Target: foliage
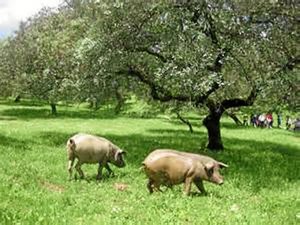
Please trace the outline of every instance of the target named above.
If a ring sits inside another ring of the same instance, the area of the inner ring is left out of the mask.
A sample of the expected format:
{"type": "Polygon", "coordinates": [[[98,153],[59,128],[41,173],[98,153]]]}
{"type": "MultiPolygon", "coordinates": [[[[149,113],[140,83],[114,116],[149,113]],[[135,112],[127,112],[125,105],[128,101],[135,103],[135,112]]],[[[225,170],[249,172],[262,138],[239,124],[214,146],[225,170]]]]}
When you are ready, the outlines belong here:
{"type": "MultiPolygon", "coordinates": [[[[296,17],[297,5],[293,3],[289,4],[278,1],[268,2],[214,1],[165,1],[155,2],[149,1],[141,5],[139,1],[73,1],[66,1],[58,10],[43,9],[35,16],[22,23],[15,36],[8,40],[7,48],[2,46],[4,57],[1,75],[18,87],[14,92],[22,90],[40,98],[55,102],[60,99],[76,99],[81,101],[89,98],[102,99],[113,97],[116,90],[122,89],[122,93],[133,90],[141,95],[144,85],[132,81],[141,80],[137,77],[132,78],[115,72],[125,69],[129,66],[141,70],[156,87],[160,99],[166,94],[180,101],[193,100],[203,103],[202,96],[208,94],[212,100],[247,96],[254,84],[260,86],[264,91],[263,95],[278,94],[273,87],[280,85],[282,90],[292,90],[292,97],[295,91],[294,74],[282,73],[272,76],[286,64],[293,67],[292,63],[299,63],[296,47],[298,37],[296,30],[296,17]]],[[[287,95],[284,99],[291,103],[295,99],[287,95]]]]}
{"type": "Polygon", "coordinates": [[[297,12],[300,6],[294,1],[239,1],[231,0],[209,1],[148,1],[141,4],[140,0],[117,1],[86,1],[68,0],[57,9],[43,9],[36,15],[21,24],[15,36],[11,38],[1,45],[3,60],[0,65],[0,76],[5,80],[0,83],[5,89],[2,95],[25,93],[32,97],[48,101],[53,107],[60,100],[76,102],[88,101],[98,110],[99,105],[117,98],[116,112],[119,112],[126,99],[133,93],[143,99],[151,98],[165,103],[164,108],[171,107],[179,110],[183,107],[207,107],[207,117],[202,121],[208,130],[209,141],[219,143],[213,146],[217,149],[223,148],[219,125],[219,121],[225,111],[231,108],[251,105],[255,103],[273,108],[274,101],[297,111],[297,79],[299,72],[299,54],[296,49],[299,38],[297,30],[297,12]]]}
{"type": "MultiPolygon", "coordinates": [[[[203,103],[203,95],[209,95],[214,101],[222,99],[239,98],[248,95],[254,86],[263,91],[263,95],[272,95],[274,84],[281,79],[273,74],[284,71],[285,80],[294,80],[294,73],[288,74],[286,70],[286,64],[299,64],[299,57],[295,51],[297,43],[296,22],[295,12],[297,5],[288,5],[264,3],[250,4],[242,2],[231,1],[205,2],[201,4],[195,1],[167,2],[154,3],[150,1],[140,6],[139,1],[129,1],[125,4],[113,5],[109,14],[104,22],[102,39],[106,40],[104,45],[107,50],[106,56],[110,59],[108,66],[103,63],[103,67],[108,67],[114,73],[119,70],[127,72],[137,80],[146,84],[150,87],[152,96],[162,101],[172,100],[185,101],[191,100],[197,104],[203,103]],[[208,91],[212,90],[212,94],[208,91]]],[[[290,66],[292,70],[295,65],[290,66]]]]}

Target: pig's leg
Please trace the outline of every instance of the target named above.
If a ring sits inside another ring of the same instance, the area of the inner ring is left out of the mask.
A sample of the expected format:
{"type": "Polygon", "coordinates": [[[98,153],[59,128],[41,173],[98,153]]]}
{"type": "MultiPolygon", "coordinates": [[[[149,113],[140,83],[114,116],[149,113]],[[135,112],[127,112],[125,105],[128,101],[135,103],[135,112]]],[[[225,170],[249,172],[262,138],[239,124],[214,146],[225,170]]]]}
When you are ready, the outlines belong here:
{"type": "Polygon", "coordinates": [[[197,187],[201,193],[206,194],[207,194],[207,193],[204,188],[203,183],[203,182],[200,178],[199,180],[195,180],[194,182],[197,187]]]}
{"type": "Polygon", "coordinates": [[[153,180],[152,180],[149,178],[147,185],[147,187],[151,195],[153,192],[153,180]]]}
{"type": "Polygon", "coordinates": [[[189,194],[191,190],[192,177],[191,179],[191,177],[187,177],[185,180],[184,188],[184,192],[186,195],[190,195],[189,194]]]}
{"type": "Polygon", "coordinates": [[[84,178],[84,174],[82,170],[81,171],[81,167],[82,163],[78,160],[77,165],[76,163],[75,168],[79,174],[81,179],[84,178]]]}
{"type": "Polygon", "coordinates": [[[109,166],[107,162],[105,165],[105,167],[107,170],[109,174],[110,177],[110,175],[114,176],[114,173],[109,166]]]}
{"type": "Polygon", "coordinates": [[[72,169],[74,162],[74,157],[73,159],[69,159],[68,164],[69,179],[70,181],[72,178],[72,169]]]}
{"type": "Polygon", "coordinates": [[[98,180],[102,179],[102,175],[103,163],[102,165],[99,161],[98,166],[99,164],[98,169],[97,180],[98,180]]]}
{"type": "Polygon", "coordinates": [[[155,190],[161,192],[163,191],[160,189],[160,184],[159,183],[155,183],[154,186],[155,190]]]}

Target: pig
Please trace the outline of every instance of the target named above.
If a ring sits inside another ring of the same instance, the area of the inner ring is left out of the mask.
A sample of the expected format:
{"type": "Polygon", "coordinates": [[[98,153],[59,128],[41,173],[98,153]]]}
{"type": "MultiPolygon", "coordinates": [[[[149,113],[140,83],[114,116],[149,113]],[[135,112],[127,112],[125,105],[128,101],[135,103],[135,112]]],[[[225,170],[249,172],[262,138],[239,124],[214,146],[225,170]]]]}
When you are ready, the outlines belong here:
{"type": "Polygon", "coordinates": [[[82,134],[80,133],[75,135],[68,139],[67,144],[68,168],[69,175],[69,179],[73,178],[72,177],[72,168],[76,157],[78,161],[75,167],[81,178],[84,178],[84,174],[81,169],[81,165],[85,163],[94,164],[98,163],[98,170],[97,179],[102,179],[102,170],[105,166],[110,176],[113,172],[107,163],[111,163],[120,168],[125,167],[125,162],[123,158],[125,152],[108,140],[104,138],[88,134],[82,134]]]}
{"type": "Polygon", "coordinates": [[[208,156],[204,155],[197,154],[188,152],[180,151],[169,149],[158,149],[157,152],[167,152],[171,154],[178,154],[188,156],[194,158],[196,160],[198,160],[204,164],[208,164],[209,163],[213,164],[217,164],[221,167],[219,168],[227,168],[228,166],[228,165],[221,162],[217,161],[214,159],[208,156]]]}
{"type": "Polygon", "coordinates": [[[169,187],[179,184],[184,183],[184,192],[186,195],[190,195],[191,185],[193,182],[201,193],[206,194],[202,181],[205,180],[219,185],[223,184],[223,177],[219,174],[219,169],[225,167],[229,167],[225,163],[219,162],[215,160],[210,157],[192,153],[184,152],[168,149],[157,149],[150,153],[145,159],[142,164],[145,172],[148,178],[148,182],[147,187],[151,195],[155,189],[156,190],[161,191],[160,186],[163,185],[169,187]]]}

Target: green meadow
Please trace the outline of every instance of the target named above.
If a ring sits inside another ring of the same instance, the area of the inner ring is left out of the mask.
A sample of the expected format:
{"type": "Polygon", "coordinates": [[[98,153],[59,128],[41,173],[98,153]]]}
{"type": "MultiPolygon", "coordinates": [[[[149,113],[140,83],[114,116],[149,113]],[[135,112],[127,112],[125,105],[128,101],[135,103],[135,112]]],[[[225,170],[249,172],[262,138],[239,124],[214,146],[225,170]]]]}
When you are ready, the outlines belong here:
{"type": "Polygon", "coordinates": [[[178,121],[175,116],[163,115],[141,117],[125,114],[116,116],[110,107],[104,107],[95,112],[80,106],[58,106],[58,116],[49,115],[49,106],[30,102],[15,104],[8,101],[0,101],[0,224],[147,224],[268,224],[300,224],[300,135],[284,129],[262,129],[236,126],[229,118],[222,118],[222,134],[225,150],[217,154],[205,149],[207,134],[199,119],[201,115],[188,116],[194,127],[195,133],[190,133],[187,126],[178,121]],[[147,180],[145,175],[140,169],[142,160],[155,148],[171,148],[209,155],[229,165],[227,169],[221,171],[225,178],[224,186],[218,186],[204,181],[208,196],[197,194],[196,186],[192,187],[193,194],[189,196],[182,195],[182,184],[161,193],[149,194],[146,185],[147,180]],[[104,180],[96,181],[97,165],[82,165],[87,178],[68,181],[66,150],[65,146],[68,138],[78,132],[92,133],[107,138],[127,152],[126,159],[127,166],[123,168],[111,167],[115,173],[115,177],[107,177],[107,171],[104,170],[104,180]]]}

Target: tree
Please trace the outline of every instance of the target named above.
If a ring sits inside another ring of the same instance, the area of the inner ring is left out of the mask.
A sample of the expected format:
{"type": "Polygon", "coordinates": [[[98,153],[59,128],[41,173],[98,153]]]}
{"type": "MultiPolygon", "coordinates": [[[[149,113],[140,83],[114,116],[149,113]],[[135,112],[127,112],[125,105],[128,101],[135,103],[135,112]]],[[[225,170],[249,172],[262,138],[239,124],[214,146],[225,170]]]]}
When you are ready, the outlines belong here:
{"type": "Polygon", "coordinates": [[[208,107],[208,114],[202,122],[207,127],[209,140],[208,147],[215,150],[223,149],[220,131],[220,118],[227,109],[235,107],[248,106],[252,105],[257,97],[269,87],[272,80],[278,80],[273,76],[275,70],[281,70],[290,60],[299,58],[293,49],[297,42],[295,23],[296,19],[295,12],[296,5],[288,5],[283,8],[279,3],[259,2],[249,4],[238,1],[200,1],[146,2],[141,6],[138,1],[129,1],[124,3],[114,4],[109,8],[107,17],[100,29],[101,42],[96,42],[105,49],[106,59],[104,63],[100,64],[102,68],[106,68],[106,72],[111,74],[110,80],[130,79],[142,87],[147,89],[152,98],[161,102],[177,101],[187,103],[191,103],[196,107],[208,107]],[[285,40],[284,44],[281,40],[285,40]]]}
{"type": "Polygon", "coordinates": [[[97,109],[100,100],[105,99],[110,95],[111,89],[107,88],[102,88],[108,79],[97,79],[97,74],[103,74],[97,62],[98,58],[87,61],[85,57],[94,58],[89,53],[90,48],[94,48],[94,36],[100,37],[96,32],[93,25],[103,13],[105,3],[100,4],[96,1],[85,1],[69,0],[55,10],[47,8],[42,9],[38,14],[21,23],[20,28],[7,44],[5,48],[3,47],[5,58],[1,67],[3,71],[0,76],[5,77],[5,81],[11,84],[8,90],[12,90],[11,88],[14,83],[18,86],[17,90],[31,97],[50,102],[52,113],[56,115],[56,102],[63,100],[72,101],[84,101],[89,100],[94,102],[97,109]]]}
{"type": "Polygon", "coordinates": [[[11,87],[11,79],[10,75],[11,73],[10,68],[11,68],[7,63],[7,59],[10,58],[11,54],[10,55],[10,50],[8,47],[8,42],[10,41],[5,39],[0,42],[0,81],[1,97],[6,97],[11,95],[12,94],[11,87]]]}
{"type": "Polygon", "coordinates": [[[57,101],[71,99],[74,95],[74,79],[72,71],[74,66],[72,61],[74,52],[74,47],[78,39],[82,38],[82,28],[79,20],[72,20],[70,13],[67,10],[58,12],[48,8],[44,8],[39,13],[22,24],[21,28],[16,33],[15,37],[12,38],[8,46],[9,52],[12,51],[12,58],[6,58],[5,63],[9,64],[7,72],[13,76],[23,79],[17,82],[20,91],[38,99],[48,101],[51,107],[52,114],[57,114],[56,105],[57,101]]]}
{"type": "MultiPolygon", "coordinates": [[[[22,48],[18,39],[10,38],[10,37],[5,39],[1,42],[0,49],[0,79],[1,97],[8,97],[13,96],[17,97],[21,95],[22,85],[24,78],[22,72],[22,68],[28,58],[22,57],[22,48]]],[[[20,30],[23,28],[21,23],[20,30]]]]}
{"type": "Polygon", "coordinates": [[[220,128],[220,120],[224,112],[236,107],[251,106],[254,102],[272,98],[290,106],[297,102],[297,75],[299,71],[299,55],[297,51],[298,38],[297,25],[297,12],[299,8],[295,1],[239,1],[235,0],[201,1],[194,0],[152,1],[141,2],[137,0],[117,1],[97,1],[65,0],[65,4],[56,11],[44,9],[21,25],[16,35],[0,46],[4,60],[0,64],[0,76],[5,78],[1,85],[10,84],[6,94],[21,92],[49,102],[52,108],[52,113],[56,113],[56,103],[61,100],[78,101],[91,100],[97,108],[102,101],[117,99],[116,113],[120,110],[127,93],[134,93],[140,97],[160,101],[165,106],[190,106],[207,109],[207,115],[202,121],[208,132],[208,147],[217,150],[223,149],[220,128]],[[291,90],[292,94],[286,94],[286,90],[291,90]]]}

